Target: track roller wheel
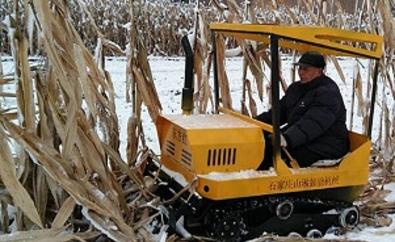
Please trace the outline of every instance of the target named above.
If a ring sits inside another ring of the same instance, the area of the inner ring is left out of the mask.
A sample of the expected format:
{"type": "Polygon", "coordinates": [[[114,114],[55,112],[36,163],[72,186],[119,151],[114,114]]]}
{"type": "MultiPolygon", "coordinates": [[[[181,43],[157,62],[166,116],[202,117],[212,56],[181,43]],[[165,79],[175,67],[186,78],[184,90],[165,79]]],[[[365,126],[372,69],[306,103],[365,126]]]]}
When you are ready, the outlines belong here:
{"type": "Polygon", "coordinates": [[[292,202],[288,200],[285,200],[277,205],[275,211],[278,218],[282,220],[286,220],[292,215],[294,208],[294,206],[292,202]]]}
{"type": "Polygon", "coordinates": [[[320,238],[324,237],[323,236],[322,232],[320,230],[316,229],[312,229],[308,231],[306,235],[307,238],[315,239],[320,238]]]}
{"type": "Polygon", "coordinates": [[[350,207],[345,209],[341,211],[339,218],[339,223],[342,227],[347,228],[352,228],[356,226],[359,222],[360,218],[360,213],[358,207],[354,206],[350,207]]]}

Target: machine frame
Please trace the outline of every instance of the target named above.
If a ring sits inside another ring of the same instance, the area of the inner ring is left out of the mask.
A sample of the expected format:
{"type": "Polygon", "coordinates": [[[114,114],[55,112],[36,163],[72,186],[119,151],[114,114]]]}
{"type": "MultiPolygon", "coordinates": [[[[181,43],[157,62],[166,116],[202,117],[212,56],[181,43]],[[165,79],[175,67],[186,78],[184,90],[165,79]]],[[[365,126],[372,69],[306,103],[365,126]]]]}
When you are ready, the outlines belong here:
{"type": "MultiPolygon", "coordinates": [[[[335,199],[353,201],[363,191],[363,187],[367,183],[369,174],[369,157],[371,144],[369,138],[372,130],[374,107],[377,87],[378,61],[382,53],[382,36],[341,30],[331,28],[269,25],[215,23],[211,25],[213,46],[216,47],[216,34],[222,34],[235,37],[243,40],[253,40],[270,44],[272,68],[271,75],[272,95],[272,126],[220,107],[217,54],[214,47],[214,80],[215,102],[215,116],[220,112],[230,115],[233,119],[242,120],[250,125],[273,133],[272,137],[274,174],[263,170],[257,175],[246,178],[228,179],[219,179],[208,176],[211,168],[213,172],[225,172],[243,170],[247,166],[233,166],[232,168],[210,167],[201,168],[204,159],[196,157],[204,157],[209,147],[200,145],[194,148],[192,143],[201,138],[207,127],[203,125],[197,128],[190,125],[191,121],[195,115],[189,115],[193,109],[191,100],[185,106],[183,103],[184,116],[174,119],[170,116],[159,116],[157,123],[158,135],[161,143],[162,157],[162,163],[169,168],[182,174],[189,183],[197,178],[197,191],[201,196],[214,200],[222,200],[246,197],[287,193],[341,188],[348,191],[335,199]],[[376,59],[374,74],[372,96],[372,101],[369,120],[368,137],[363,135],[350,132],[351,153],[345,157],[340,164],[333,167],[320,168],[320,167],[299,168],[297,164],[290,167],[280,157],[279,122],[279,47],[291,48],[301,51],[307,51],[312,50],[327,54],[371,58],[376,59]],[[370,45],[370,50],[358,46],[362,43],[370,45]],[[171,142],[171,147],[166,147],[166,142],[171,142]],[[183,139],[176,139],[181,134],[183,139]],[[358,176],[352,176],[356,171],[358,176]],[[347,192],[349,196],[344,196],[347,192]]],[[[256,169],[262,157],[247,161],[253,163],[249,168],[256,169]]],[[[182,91],[192,97],[191,82],[188,86],[182,91]]],[[[251,147],[251,149],[260,149],[259,144],[251,147]]],[[[210,132],[216,132],[213,125],[210,132]]],[[[260,132],[255,129],[255,135],[260,132]]]]}
{"type": "Polygon", "coordinates": [[[156,123],[161,150],[161,163],[170,170],[161,169],[155,162],[150,162],[146,172],[161,181],[155,193],[166,199],[178,198],[167,206],[170,227],[187,238],[194,234],[204,234],[221,241],[238,241],[259,236],[263,231],[286,235],[292,232],[296,232],[308,237],[320,236],[333,226],[354,227],[359,223],[359,209],[351,203],[363,192],[369,176],[369,162],[375,98],[376,98],[378,69],[382,51],[383,38],[381,36],[322,27],[214,23],[210,25],[214,53],[214,72],[215,114],[193,115],[193,52],[186,37],[182,41],[186,55],[186,76],[182,99],[183,115],[159,115],[156,123]],[[350,153],[345,156],[340,163],[330,167],[313,167],[301,168],[296,164],[287,165],[280,157],[279,122],[279,47],[294,49],[301,52],[316,51],[328,55],[361,57],[375,59],[369,123],[366,136],[349,131],[350,143],[350,153]],[[272,99],[272,126],[220,106],[220,100],[216,38],[218,33],[244,40],[252,40],[264,43],[270,46],[272,67],[271,71],[272,99]],[[262,130],[273,133],[272,137],[274,169],[266,170],[257,170],[263,158],[265,141],[262,130]],[[183,175],[185,184],[174,178],[172,171],[183,175]],[[245,176],[240,174],[244,170],[253,172],[245,176]],[[366,49],[360,47],[366,45],[370,48],[366,49]]]}

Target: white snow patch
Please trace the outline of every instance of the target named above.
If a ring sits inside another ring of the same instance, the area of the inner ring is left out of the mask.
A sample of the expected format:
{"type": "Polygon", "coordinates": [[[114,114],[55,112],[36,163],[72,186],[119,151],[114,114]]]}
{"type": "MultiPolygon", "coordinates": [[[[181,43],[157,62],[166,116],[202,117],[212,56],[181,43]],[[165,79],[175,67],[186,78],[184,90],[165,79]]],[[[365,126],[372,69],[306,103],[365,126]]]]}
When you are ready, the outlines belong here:
{"type": "Polygon", "coordinates": [[[244,170],[237,172],[211,172],[205,175],[201,174],[197,176],[204,178],[212,180],[217,180],[221,181],[230,180],[245,179],[263,177],[275,176],[277,174],[276,173],[272,167],[270,170],[258,171],[250,169],[248,170],[244,170]]]}

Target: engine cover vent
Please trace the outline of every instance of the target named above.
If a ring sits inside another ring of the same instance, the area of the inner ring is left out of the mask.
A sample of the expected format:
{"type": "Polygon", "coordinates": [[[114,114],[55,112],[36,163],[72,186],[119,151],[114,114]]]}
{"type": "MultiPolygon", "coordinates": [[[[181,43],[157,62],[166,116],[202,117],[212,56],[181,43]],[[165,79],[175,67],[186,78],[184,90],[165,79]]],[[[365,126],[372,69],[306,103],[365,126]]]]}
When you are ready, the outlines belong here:
{"type": "Polygon", "coordinates": [[[190,152],[187,151],[183,149],[182,148],[181,161],[184,163],[189,166],[191,166],[192,162],[192,157],[190,153],[190,152]]]}
{"type": "Polygon", "coordinates": [[[221,149],[209,149],[207,155],[207,166],[224,166],[235,165],[236,163],[236,159],[237,149],[235,148],[225,148],[221,149]]]}
{"type": "Polygon", "coordinates": [[[175,154],[175,144],[173,142],[169,141],[167,141],[166,144],[167,144],[166,147],[166,151],[172,155],[174,156],[175,154]]]}

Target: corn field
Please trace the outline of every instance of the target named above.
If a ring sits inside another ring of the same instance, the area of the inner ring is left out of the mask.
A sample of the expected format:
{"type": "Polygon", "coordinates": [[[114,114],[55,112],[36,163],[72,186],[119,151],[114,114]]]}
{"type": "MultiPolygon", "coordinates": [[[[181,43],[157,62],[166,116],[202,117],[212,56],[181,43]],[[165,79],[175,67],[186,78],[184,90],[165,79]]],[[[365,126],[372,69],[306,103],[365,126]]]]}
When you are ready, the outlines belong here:
{"type": "MultiPolygon", "coordinates": [[[[148,59],[148,55],[175,56],[184,55],[180,43],[182,36],[188,35],[194,50],[196,88],[195,105],[198,112],[206,113],[212,101],[210,79],[213,58],[208,24],[214,21],[244,23],[296,24],[325,26],[383,35],[385,42],[379,77],[382,98],[376,101],[376,115],[380,115],[379,132],[371,160],[371,169],[377,171],[361,199],[363,206],[363,222],[369,225],[384,226],[391,222],[386,215],[395,211],[395,204],[384,202],[382,184],[394,181],[395,141],[395,0],[355,0],[352,5],[336,0],[295,0],[291,5],[283,1],[248,1],[222,0],[180,2],[162,1],[100,1],[82,0],[68,1],[56,0],[8,1],[0,0],[0,56],[11,55],[16,66],[13,73],[4,73],[0,61],[0,189],[1,215],[0,219],[1,241],[176,241],[177,236],[167,236],[160,205],[169,202],[161,200],[150,192],[155,187],[153,178],[142,176],[144,168],[149,159],[159,159],[146,145],[141,118],[142,107],[146,106],[153,121],[162,111],[148,59]],[[104,57],[109,55],[126,56],[126,100],[134,105],[128,122],[127,159],[121,159],[119,126],[114,100],[115,90],[104,57]],[[3,92],[5,85],[15,85],[15,92],[3,92]],[[28,64],[31,55],[39,59],[39,65],[28,64]]],[[[218,43],[220,63],[225,63],[228,56],[243,56],[243,89],[242,112],[247,115],[256,115],[256,102],[251,94],[253,85],[260,99],[265,99],[269,80],[261,73],[271,65],[265,46],[254,46],[250,43],[240,43],[225,40],[218,43]],[[252,74],[254,80],[247,80],[248,71],[252,74]]],[[[357,67],[353,79],[355,90],[355,113],[359,113],[364,121],[368,120],[371,78],[361,76],[357,67]]],[[[221,71],[222,100],[225,107],[233,109],[226,73],[221,71]]],[[[344,76],[342,68],[333,56],[329,58],[335,65],[340,77],[344,76]]],[[[284,91],[290,82],[284,74],[280,84],[284,91]]],[[[281,50],[295,59],[298,53],[281,50]]],[[[373,62],[367,68],[373,72],[373,62]]],[[[283,241],[287,238],[276,238],[283,241]]]]}

